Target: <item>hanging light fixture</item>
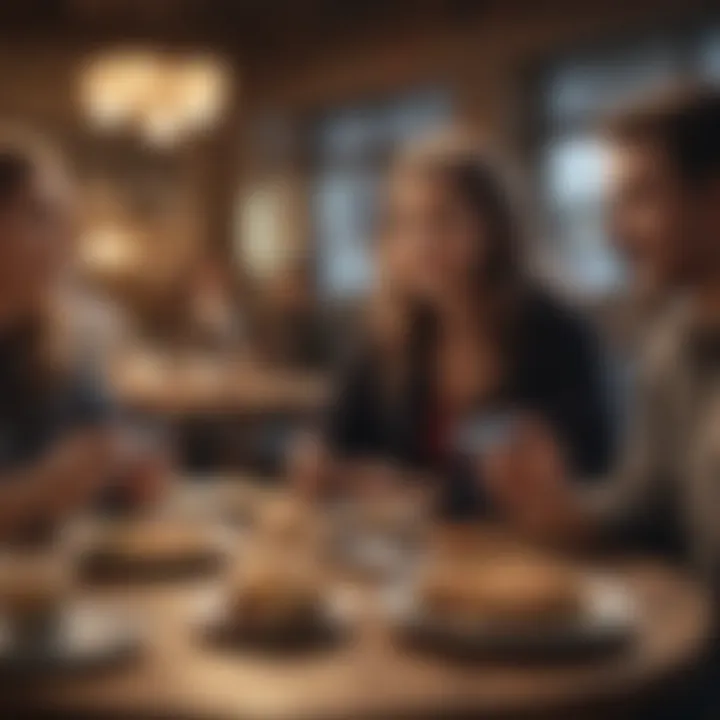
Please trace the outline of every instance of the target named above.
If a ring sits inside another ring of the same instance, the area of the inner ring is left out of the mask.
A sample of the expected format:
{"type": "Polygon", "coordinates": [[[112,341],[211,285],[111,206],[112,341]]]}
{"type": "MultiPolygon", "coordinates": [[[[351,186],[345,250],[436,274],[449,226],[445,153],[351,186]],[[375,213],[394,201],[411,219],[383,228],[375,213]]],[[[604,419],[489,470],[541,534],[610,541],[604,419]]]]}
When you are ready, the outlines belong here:
{"type": "Polygon", "coordinates": [[[210,55],[183,55],[162,53],[144,50],[125,50],[105,53],[92,59],[82,68],[79,83],[81,105],[90,123],[101,130],[109,131],[124,128],[133,130],[153,144],[169,145],[212,127],[222,115],[228,101],[230,81],[230,71],[222,61],[210,55]]]}

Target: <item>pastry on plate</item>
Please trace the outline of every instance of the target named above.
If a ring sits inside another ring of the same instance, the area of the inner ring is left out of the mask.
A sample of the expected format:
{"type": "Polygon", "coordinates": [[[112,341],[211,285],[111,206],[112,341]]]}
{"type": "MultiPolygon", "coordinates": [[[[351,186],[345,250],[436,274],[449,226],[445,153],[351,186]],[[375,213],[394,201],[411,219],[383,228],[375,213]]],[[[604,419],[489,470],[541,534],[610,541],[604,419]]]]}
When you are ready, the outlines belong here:
{"type": "Polygon", "coordinates": [[[420,596],[423,608],[431,614],[476,622],[518,625],[559,622],[576,617],[581,610],[581,583],[578,573],[572,568],[559,562],[532,557],[501,557],[480,562],[436,567],[429,572],[421,585],[420,596]]]}
{"type": "Polygon", "coordinates": [[[248,568],[231,586],[228,599],[228,620],[237,627],[246,628],[252,627],[256,630],[274,632],[311,626],[318,620],[321,604],[321,594],[317,576],[306,568],[300,567],[290,567],[274,564],[259,562],[248,568]]]}

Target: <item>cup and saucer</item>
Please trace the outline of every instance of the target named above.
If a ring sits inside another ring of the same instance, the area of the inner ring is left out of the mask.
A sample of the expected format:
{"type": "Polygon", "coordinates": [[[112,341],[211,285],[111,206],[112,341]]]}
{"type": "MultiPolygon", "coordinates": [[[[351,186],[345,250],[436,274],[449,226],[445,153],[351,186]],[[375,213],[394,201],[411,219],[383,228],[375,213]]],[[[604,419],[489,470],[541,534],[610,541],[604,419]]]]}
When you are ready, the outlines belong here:
{"type": "Polygon", "coordinates": [[[118,611],[79,597],[73,579],[72,565],[56,548],[12,546],[0,548],[0,673],[5,674],[86,670],[114,665],[135,656],[141,647],[136,622],[118,611]]]}

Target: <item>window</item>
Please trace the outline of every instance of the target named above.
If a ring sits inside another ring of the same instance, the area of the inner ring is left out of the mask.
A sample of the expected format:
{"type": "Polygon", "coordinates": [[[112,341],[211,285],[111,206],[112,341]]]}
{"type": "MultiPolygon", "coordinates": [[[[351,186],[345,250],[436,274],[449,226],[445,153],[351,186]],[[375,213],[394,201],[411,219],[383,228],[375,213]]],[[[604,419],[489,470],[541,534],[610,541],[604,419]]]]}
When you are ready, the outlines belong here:
{"type": "Polygon", "coordinates": [[[373,235],[381,176],[388,157],[396,146],[410,138],[443,124],[450,116],[450,104],[445,94],[437,91],[415,93],[388,101],[336,110],[325,115],[316,122],[313,135],[312,219],[317,249],[320,295],[332,299],[347,299],[358,295],[366,290],[372,278],[369,248],[373,235]]]}
{"type": "Polygon", "coordinates": [[[616,288],[622,280],[621,264],[607,245],[603,224],[602,189],[604,156],[602,146],[593,135],[592,125],[600,114],[642,92],[682,77],[691,77],[720,80],[720,32],[637,42],[598,53],[582,54],[553,65],[544,76],[541,86],[540,114],[541,138],[538,170],[542,200],[549,222],[551,237],[546,247],[554,270],[571,288],[590,294],[598,294],[616,288]]]}
{"type": "Polygon", "coordinates": [[[720,81],[720,30],[706,34],[702,39],[698,49],[698,64],[701,74],[705,77],[709,79],[720,81]]]}

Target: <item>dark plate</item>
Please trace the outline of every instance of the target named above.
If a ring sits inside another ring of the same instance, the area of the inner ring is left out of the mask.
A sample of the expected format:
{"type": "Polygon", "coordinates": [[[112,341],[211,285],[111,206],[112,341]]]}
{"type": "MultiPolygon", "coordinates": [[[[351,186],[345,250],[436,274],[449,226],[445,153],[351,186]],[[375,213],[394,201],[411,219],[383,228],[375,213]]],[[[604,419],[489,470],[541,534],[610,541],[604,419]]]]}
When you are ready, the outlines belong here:
{"type": "Polygon", "coordinates": [[[248,650],[271,653],[301,653],[326,650],[335,647],[346,638],[350,630],[348,618],[329,603],[319,606],[316,612],[310,615],[302,621],[280,626],[268,627],[247,623],[243,623],[229,617],[224,608],[217,606],[206,611],[200,623],[201,633],[205,640],[217,647],[228,650],[248,650]]]}
{"type": "Polygon", "coordinates": [[[191,578],[215,573],[222,569],[226,561],[225,553],[216,548],[209,549],[175,556],[155,556],[129,555],[120,552],[104,551],[88,551],[81,561],[80,565],[82,576],[89,580],[114,582],[151,581],[164,581],[191,578]]]}

